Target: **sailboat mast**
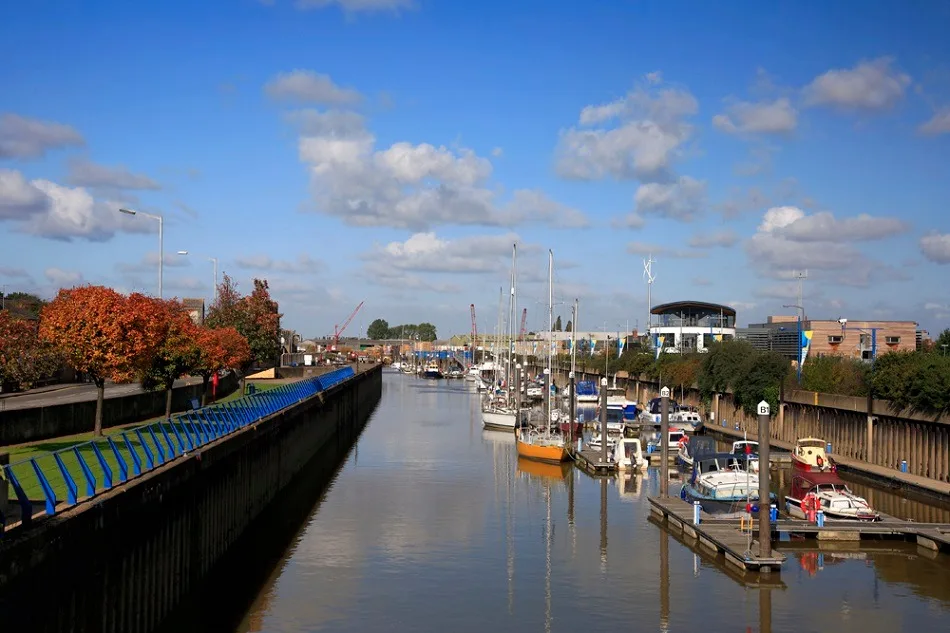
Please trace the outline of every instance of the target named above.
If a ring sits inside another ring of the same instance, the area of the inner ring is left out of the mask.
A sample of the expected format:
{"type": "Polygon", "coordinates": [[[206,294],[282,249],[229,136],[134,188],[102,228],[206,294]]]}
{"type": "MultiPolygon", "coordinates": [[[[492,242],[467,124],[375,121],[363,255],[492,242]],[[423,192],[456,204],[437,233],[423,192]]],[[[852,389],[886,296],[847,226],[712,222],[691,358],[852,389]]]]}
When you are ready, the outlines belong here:
{"type": "Polygon", "coordinates": [[[547,408],[546,415],[548,416],[545,422],[547,428],[550,429],[551,401],[551,387],[553,383],[552,364],[552,356],[554,343],[553,334],[553,251],[549,249],[549,320],[548,335],[549,337],[547,355],[547,369],[548,379],[546,387],[547,392],[545,396],[547,400],[547,408]]]}
{"type": "Polygon", "coordinates": [[[512,336],[516,295],[516,244],[513,244],[512,265],[510,283],[509,312],[506,342],[507,356],[506,389],[510,400],[511,397],[511,391],[513,384],[513,371],[512,336]]]}

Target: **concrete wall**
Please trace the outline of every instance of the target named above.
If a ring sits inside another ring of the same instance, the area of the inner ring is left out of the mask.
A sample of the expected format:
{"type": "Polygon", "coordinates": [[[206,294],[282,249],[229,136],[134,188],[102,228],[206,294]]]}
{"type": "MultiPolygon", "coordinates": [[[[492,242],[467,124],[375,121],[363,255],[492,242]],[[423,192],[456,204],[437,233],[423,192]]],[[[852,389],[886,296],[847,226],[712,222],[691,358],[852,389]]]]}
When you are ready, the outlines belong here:
{"type": "MultiPolygon", "coordinates": [[[[94,427],[96,400],[4,411],[0,416],[0,447],[92,431],[94,427]]],[[[105,399],[103,406],[103,427],[108,428],[164,415],[166,403],[166,393],[162,391],[143,391],[138,393],[105,399]]],[[[179,412],[189,409],[193,398],[201,399],[203,391],[202,383],[177,387],[173,391],[172,411],[179,412]]],[[[219,398],[228,395],[237,388],[239,381],[233,373],[219,382],[217,393],[219,398]]]]}
{"type": "MultiPolygon", "coordinates": [[[[202,589],[204,581],[246,530],[281,509],[270,505],[323,448],[334,444],[350,446],[381,398],[382,372],[377,365],[348,381],[206,447],[22,532],[10,532],[0,543],[0,621],[7,630],[139,633],[152,631],[192,593],[202,589]]],[[[218,588],[217,599],[227,599],[228,592],[218,588]]]]}

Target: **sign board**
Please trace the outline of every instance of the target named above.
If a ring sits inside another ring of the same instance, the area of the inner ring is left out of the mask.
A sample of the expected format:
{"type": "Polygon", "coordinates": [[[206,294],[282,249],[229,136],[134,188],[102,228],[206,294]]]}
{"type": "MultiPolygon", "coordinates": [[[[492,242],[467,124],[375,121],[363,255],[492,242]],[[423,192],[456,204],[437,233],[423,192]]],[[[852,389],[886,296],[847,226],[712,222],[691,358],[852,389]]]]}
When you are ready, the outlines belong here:
{"type": "Polygon", "coordinates": [[[312,366],[313,364],[313,355],[309,354],[305,354],[304,357],[304,362],[305,366],[312,366]]]}
{"type": "Polygon", "coordinates": [[[758,415],[770,415],[770,407],[769,403],[763,400],[759,403],[757,408],[758,410],[758,415]]]}
{"type": "Polygon", "coordinates": [[[670,396],[670,389],[667,387],[663,387],[660,393],[662,398],[669,398],[670,396]]]}

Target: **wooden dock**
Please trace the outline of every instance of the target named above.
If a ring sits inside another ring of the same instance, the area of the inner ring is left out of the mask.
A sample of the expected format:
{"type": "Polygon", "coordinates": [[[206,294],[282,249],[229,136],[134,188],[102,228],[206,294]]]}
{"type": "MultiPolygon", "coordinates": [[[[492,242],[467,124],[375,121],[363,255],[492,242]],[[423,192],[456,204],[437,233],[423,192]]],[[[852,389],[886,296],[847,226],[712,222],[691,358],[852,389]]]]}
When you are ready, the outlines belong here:
{"type": "Polygon", "coordinates": [[[572,455],[576,464],[586,472],[593,475],[610,475],[618,472],[617,462],[609,460],[606,462],[601,461],[602,454],[599,450],[595,450],[588,448],[583,448],[581,451],[573,450],[572,455]]]}
{"type": "Polygon", "coordinates": [[[758,542],[750,539],[750,534],[739,531],[739,522],[734,519],[715,519],[703,512],[699,526],[693,524],[693,506],[677,497],[671,498],[650,497],[651,511],[659,521],[664,522],[673,530],[680,530],[686,538],[698,540],[700,546],[724,555],[727,562],[744,570],[755,572],[768,573],[780,570],[786,559],[785,555],[774,551],[772,556],[764,558],[757,555],[758,542]]]}
{"type": "Polygon", "coordinates": [[[794,536],[816,539],[820,541],[859,541],[863,539],[874,539],[878,540],[893,538],[908,541],[915,541],[920,545],[934,551],[950,551],[950,524],[920,523],[901,520],[886,516],[881,522],[841,521],[829,521],[822,527],[801,519],[780,519],[773,527],[773,532],[780,538],[794,536]]]}

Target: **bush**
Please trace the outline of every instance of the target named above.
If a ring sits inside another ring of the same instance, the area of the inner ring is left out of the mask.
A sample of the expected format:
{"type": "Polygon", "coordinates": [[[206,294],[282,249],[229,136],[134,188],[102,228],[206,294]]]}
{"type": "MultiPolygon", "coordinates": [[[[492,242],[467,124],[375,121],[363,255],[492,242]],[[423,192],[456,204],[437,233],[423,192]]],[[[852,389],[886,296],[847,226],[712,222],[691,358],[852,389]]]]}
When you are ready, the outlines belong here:
{"type": "Polygon", "coordinates": [[[870,365],[862,360],[833,356],[821,356],[807,360],[802,369],[802,381],[801,388],[810,391],[855,396],[866,396],[868,392],[868,384],[870,376],[870,365]]]}

